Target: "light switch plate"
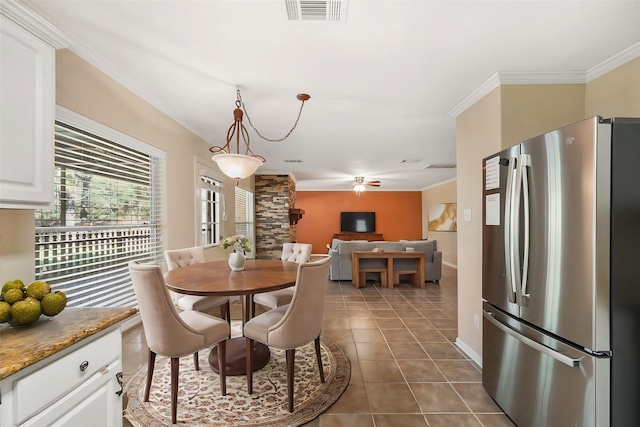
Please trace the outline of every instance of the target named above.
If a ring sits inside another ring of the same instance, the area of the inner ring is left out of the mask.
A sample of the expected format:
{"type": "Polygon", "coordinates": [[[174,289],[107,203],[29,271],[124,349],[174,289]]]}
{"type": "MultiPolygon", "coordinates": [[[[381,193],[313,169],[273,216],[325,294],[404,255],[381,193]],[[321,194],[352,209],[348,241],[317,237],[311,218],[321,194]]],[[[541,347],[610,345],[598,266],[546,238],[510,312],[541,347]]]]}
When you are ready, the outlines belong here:
{"type": "Polygon", "coordinates": [[[470,222],[471,220],[471,209],[464,209],[463,212],[463,220],[466,222],[470,222]]]}

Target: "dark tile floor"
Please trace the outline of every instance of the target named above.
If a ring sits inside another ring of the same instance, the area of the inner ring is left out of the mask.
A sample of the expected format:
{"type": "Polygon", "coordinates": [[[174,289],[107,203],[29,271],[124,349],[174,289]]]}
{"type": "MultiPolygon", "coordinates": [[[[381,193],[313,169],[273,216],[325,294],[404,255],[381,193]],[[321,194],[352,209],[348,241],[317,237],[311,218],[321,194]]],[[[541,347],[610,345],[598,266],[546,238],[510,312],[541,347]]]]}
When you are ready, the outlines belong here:
{"type": "MultiPolygon", "coordinates": [[[[421,427],[500,427],[513,425],[481,387],[481,369],[454,345],[457,335],[457,270],[443,265],[443,277],[439,284],[427,283],[424,289],[402,284],[389,289],[370,283],[356,290],[351,282],[329,282],[325,311],[323,334],[340,344],[351,358],[352,375],[348,388],[334,405],[306,426],[336,427],[340,426],[359,427],[421,427]]],[[[146,362],[147,351],[141,326],[125,332],[123,339],[123,360],[125,381],[146,362]]],[[[232,317],[240,319],[240,304],[232,304],[232,317]]]]}

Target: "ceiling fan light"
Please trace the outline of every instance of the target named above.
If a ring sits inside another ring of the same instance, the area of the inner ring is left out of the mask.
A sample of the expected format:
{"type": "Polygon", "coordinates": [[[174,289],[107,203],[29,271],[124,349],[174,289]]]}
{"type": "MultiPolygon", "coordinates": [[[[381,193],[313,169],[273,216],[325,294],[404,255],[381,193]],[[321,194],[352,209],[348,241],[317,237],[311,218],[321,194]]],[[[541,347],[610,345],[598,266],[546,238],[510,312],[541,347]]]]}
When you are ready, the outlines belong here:
{"type": "Polygon", "coordinates": [[[361,192],[365,191],[366,188],[364,184],[359,183],[354,186],[354,190],[358,195],[361,192]]]}
{"type": "Polygon", "coordinates": [[[237,180],[246,178],[254,174],[259,167],[263,164],[262,160],[258,158],[240,154],[217,154],[211,157],[213,161],[215,161],[222,172],[229,177],[237,180]]]}

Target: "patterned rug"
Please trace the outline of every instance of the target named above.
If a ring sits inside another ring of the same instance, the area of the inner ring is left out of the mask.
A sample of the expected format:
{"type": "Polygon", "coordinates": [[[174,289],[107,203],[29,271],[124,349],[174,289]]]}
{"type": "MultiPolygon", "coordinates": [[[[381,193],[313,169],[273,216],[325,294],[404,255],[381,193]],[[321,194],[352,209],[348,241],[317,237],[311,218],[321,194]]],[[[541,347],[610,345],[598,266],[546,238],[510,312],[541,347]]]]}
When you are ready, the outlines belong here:
{"type": "MultiPolygon", "coordinates": [[[[260,426],[269,427],[298,426],[310,421],[329,408],[342,394],[350,382],[351,366],[348,356],[338,344],[323,336],[321,340],[321,353],[326,383],[320,382],[313,342],[296,350],[294,393],[294,412],[289,414],[287,406],[286,368],[284,351],[272,349],[269,363],[262,369],[254,372],[252,396],[247,393],[246,376],[227,376],[227,396],[220,396],[219,377],[208,365],[208,351],[199,352],[200,371],[194,371],[193,357],[183,357],[180,361],[177,419],[178,426],[260,426]]],[[[125,417],[134,427],[151,427],[171,425],[170,406],[170,359],[158,356],[156,364],[149,402],[143,402],[146,374],[146,366],[135,373],[125,386],[128,400],[125,417]]]]}

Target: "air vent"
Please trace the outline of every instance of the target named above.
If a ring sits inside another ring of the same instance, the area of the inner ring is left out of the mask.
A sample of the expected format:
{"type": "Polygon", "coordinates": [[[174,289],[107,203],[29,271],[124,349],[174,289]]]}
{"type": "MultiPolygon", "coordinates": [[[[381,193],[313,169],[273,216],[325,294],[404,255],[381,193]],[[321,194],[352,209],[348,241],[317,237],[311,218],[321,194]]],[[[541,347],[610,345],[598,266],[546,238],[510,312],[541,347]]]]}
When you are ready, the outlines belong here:
{"type": "Polygon", "coordinates": [[[287,16],[288,21],[317,21],[340,22],[345,22],[347,0],[285,0],[287,16]]]}
{"type": "Polygon", "coordinates": [[[456,168],[456,165],[454,164],[428,164],[424,166],[423,169],[447,169],[456,168]]]}
{"type": "Polygon", "coordinates": [[[289,160],[285,159],[284,162],[287,163],[300,163],[304,162],[302,160],[290,159],[289,160]]]}

